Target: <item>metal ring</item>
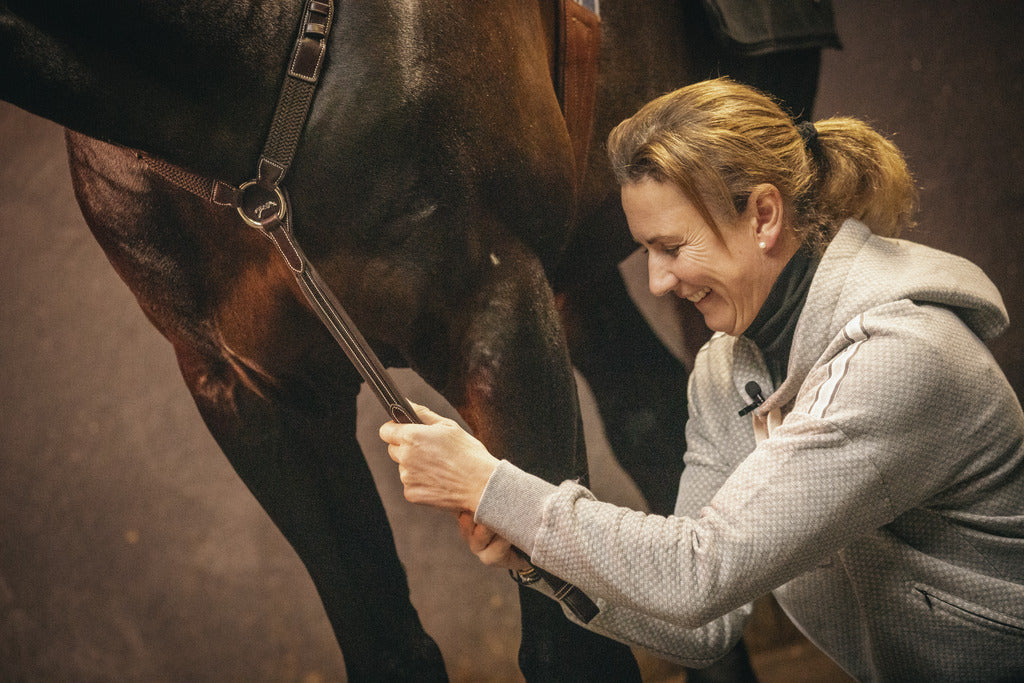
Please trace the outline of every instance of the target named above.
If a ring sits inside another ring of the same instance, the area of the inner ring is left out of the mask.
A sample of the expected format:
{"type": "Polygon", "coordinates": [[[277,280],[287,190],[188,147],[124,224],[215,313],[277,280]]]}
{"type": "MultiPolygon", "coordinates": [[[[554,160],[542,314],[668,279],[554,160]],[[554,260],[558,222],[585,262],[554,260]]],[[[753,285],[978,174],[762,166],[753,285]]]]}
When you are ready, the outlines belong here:
{"type": "Polygon", "coordinates": [[[250,216],[246,211],[247,207],[245,196],[247,190],[254,187],[267,192],[266,188],[257,185],[256,180],[250,180],[239,186],[240,200],[236,209],[244,222],[250,226],[261,230],[271,223],[281,220],[285,217],[287,210],[287,204],[285,196],[281,188],[277,185],[272,190],[277,203],[272,207],[266,206],[275,202],[268,201],[258,206],[250,207],[252,211],[261,211],[268,208],[276,209],[266,219],[260,213],[255,217],[250,216]]]}

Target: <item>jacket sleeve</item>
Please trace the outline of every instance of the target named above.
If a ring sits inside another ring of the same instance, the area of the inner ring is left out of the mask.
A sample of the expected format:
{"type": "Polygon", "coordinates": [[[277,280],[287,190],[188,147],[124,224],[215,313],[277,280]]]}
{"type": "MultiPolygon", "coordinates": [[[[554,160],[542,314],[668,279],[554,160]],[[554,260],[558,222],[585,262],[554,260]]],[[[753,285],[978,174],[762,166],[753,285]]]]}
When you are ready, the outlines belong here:
{"type": "Polygon", "coordinates": [[[496,498],[532,507],[533,525],[517,525],[508,512],[482,503],[477,518],[528,552],[536,564],[618,607],[684,628],[697,629],[735,610],[815,566],[862,534],[876,529],[948,486],[970,452],[964,449],[971,435],[958,436],[968,404],[951,393],[961,379],[962,354],[977,353],[969,331],[958,334],[954,316],[919,310],[907,301],[902,308],[859,317],[861,336],[839,335],[808,377],[792,411],[768,439],[760,443],[727,477],[723,484],[696,516],[658,517],[599,502],[585,489],[569,481],[533,497],[522,495],[522,479],[506,471],[492,479],[496,498]]]}
{"type": "MultiPolygon", "coordinates": [[[[588,629],[627,644],[645,647],[665,659],[692,668],[703,668],[725,656],[739,640],[752,611],[752,603],[744,605],[698,628],[689,628],[592,595],[600,610],[597,616],[587,624],[582,623],[567,609],[563,609],[567,618],[588,629]]],[[[505,535],[529,554],[543,521],[543,510],[549,497],[559,491],[558,487],[519,470],[507,462],[502,462],[489,483],[477,514],[477,521],[490,525],[505,523],[505,535]]],[[[695,515],[709,500],[735,467],[740,458],[726,458],[713,444],[709,434],[719,428],[713,424],[719,416],[715,410],[703,411],[700,397],[694,395],[692,378],[688,397],[690,414],[687,424],[687,440],[688,448],[680,492],[687,492],[677,501],[676,514],[684,517],[691,508],[695,515]]],[[[701,354],[692,377],[708,374],[706,354],[701,354]]],[[[553,598],[552,591],[543,581],[529,586],[553,598]]],[[[753,443],[752,430],[748,442],[753,443]]],[[[570,482],[565,487],[575,487],[570,482]]]]}
{"type": "MultiPolygon", "coordinates": [[[[642,646],[671,661],[693,668],[700,668],[710,665],[728,653],[740,638],[744,627],[752,611],[752,604],[744,605],[697,628],[688,628],[670,619],[663,619],[615,602],[591,592],[590,596],[599,607],[599,614],[588,623],[581,623],[568,609],[562,608],[567,618],[588,629],[627,644],[642,646]]],[[[591,492],[572,482],[564,482],[559,488],[502,460],[489,481],[476,514],[476,521],[498,530],[518,547],[532,555],[533,541],[543,523],[543,510],[553,497],[565,495],[580,496],[597,503],[591,492]]],[[[553,598],[552,590],[542,581],[529,586],[553,598]]],[[[606,504],[596,503],[618,512],[645,517],[642,513],[606,504]]],[[[626,579],[632,581],[645,579],[640,575],[626,579]]]]}
{"type": "Polygon", "coordinates": [[[576,619],[569,610],[562,608],[569,619],[593,631],[632,646],[644,647],[664,659],[686,667],[699,669],[709,666],[728,654],[742,636],[743,630],[753,610],[752,602],[698,628],[691,629],[626,608],[612,604],[598,597],[596,601],[601,611],[590,623],[585,624],[576,619]]]}

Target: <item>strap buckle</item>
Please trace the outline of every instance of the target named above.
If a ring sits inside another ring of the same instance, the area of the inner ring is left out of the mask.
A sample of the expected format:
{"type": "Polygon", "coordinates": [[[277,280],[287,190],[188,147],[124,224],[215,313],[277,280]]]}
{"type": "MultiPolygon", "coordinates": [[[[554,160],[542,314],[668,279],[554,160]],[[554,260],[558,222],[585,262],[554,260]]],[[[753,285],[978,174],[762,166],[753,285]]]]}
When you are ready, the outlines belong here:
{"type": "Polygon", "coordinates": [[[287,201],[282,190],[278,185],[271,188],[260,185],[254,180],[250,180],[239,186],[239,200],[236,208],[243,221],[250,226],[261,230],[266,231],[285,218],[287,211],[287,201]]]}

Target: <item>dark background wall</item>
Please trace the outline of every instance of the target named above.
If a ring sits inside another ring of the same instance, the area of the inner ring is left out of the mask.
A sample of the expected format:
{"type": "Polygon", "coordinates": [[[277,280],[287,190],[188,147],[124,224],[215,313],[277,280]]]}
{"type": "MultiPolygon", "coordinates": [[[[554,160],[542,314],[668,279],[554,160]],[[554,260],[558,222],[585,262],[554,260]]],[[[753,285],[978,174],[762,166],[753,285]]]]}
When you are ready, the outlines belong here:
{"type": "MultiPolygon", "coordinates": [[[[236,477],[204,428],[178,374],[169,345],[150,327],[88,233],[71,194],[60,128],[0,103],[0,448],[0,680],[236,680],[297,681],[344,680],[342,661],[315,593],[298,560],[236,477]]],[[[1019,216],[1024,208],[1024,130],[1018,114],[1024,104],[1024,3],[1014,0],[966,3],[949,0],[836,0],[844,51],[825,54],[816,118],[842,113],[866,118],[904,149],[922,187],[921,226],[908,237],[969,257],[986,269],[1003,293],[1014,321],[1010,332],[992,345],[1019,392],[1024,385],[1024,278],[1019,216]]],[[[410,575],[413,601],[443,650],[454,680],[516,680],[517,615],[511,584],[500,571],[483,569],[464,549],[447,515],[405,504],[387,457],[373,435],[383,413],[364,395],[361,433],[410,575]]],[[[587,429],[598,494],[623,504],[640,505],[635,493],[611,461],[596,416],[587,403],[587,429]]],[[[822,680],[827,674],[777,657],[762,670],[766,680],[822,680]]],[[[398,375],[417,400],[437,403],[436,396],[409,374],[398,375]]],[[[647,675],[652,680],[670,675],[654,667],[647,675]]]]}

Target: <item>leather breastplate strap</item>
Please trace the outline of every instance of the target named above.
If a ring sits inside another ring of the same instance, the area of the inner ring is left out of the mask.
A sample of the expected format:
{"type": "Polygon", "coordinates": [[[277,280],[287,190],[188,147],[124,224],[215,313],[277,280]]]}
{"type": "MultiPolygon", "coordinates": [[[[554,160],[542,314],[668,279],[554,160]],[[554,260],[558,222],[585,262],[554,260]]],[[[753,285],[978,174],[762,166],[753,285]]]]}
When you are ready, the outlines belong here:
{"type": "Polygon", "coordinates": [[[576,187],[581,188],[586,171],[588,154],[592,133],[599,51],[600,47],[600,20],[597,14],[575,0],[557,0],[559,6],[556,13],[559,22],[554,53],[553,80],[572,144],[576,167],[576,187]]]}
{"type": "MultiPolygon", "coordinates": [[[[272,241],[293,273],[306,300],[392,418],[400,423],[419,423],[415,412],[342,306],[292,236],[289,198],[281,184],[290,165],[306,121],[327,48],[327,39],[334,13],[333,0],[306,0],[298,35],[264,149],[259,160],[256,178],[236,187],[218,180],[209,179],[140,152],[140,156],[155,172],[176,185],[210,202],[235,208],[244,222],[260,231],[272,241]]],[[[556,598],[584,622],[590,622],[600,609],[579,588],[535,566],[536,574],[550,586],[556,598]]]]}
{"type": "Polygon", "coordinates": [[[304,266],[304,259],[291,237],[289,202],[281,183],[291,163],[307,118],[326,53],[327,41],[334,14],[333,0],[306,0],[301,17],[299,33],[288,63],[288,67],[263,150],[258,163],[256,177],[237,187],[219,180],[205,178],[143,153],[143,157],[151,168],[171,182],[210,202],[235,208],[247,224],[262,231],[275,242],[291,269],[299,274],[304,266]]]}

